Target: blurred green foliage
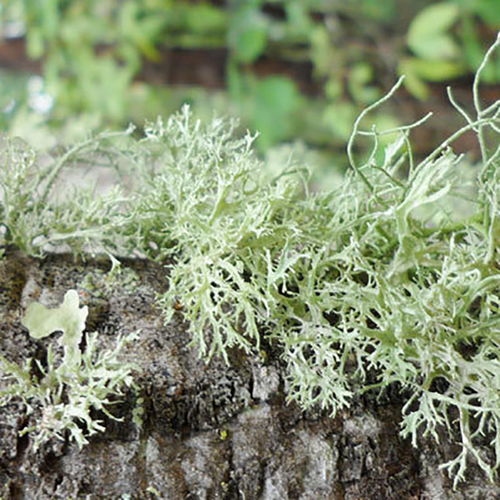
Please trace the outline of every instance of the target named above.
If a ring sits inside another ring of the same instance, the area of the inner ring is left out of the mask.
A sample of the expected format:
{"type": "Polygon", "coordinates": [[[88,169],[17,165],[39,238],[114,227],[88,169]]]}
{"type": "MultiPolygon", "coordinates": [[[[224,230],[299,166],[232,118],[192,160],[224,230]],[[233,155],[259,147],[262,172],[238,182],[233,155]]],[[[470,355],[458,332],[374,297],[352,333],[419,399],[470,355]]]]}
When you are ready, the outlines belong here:
{"type": "MultiPolygon", "coordinates": [[[[479,36],[476,19],[480,19],[485,25],[496,29],[500,24],[500,6],[497,0],[455,0],[431,4],[418,13],[409,26],[407,37],[408,46],[413,53],[413,57],[404,57],[400,62],[400,72],[407,75],[406,85],[413,94],[423,99],[429,94],[425,81],[443,81],[461,76],[478,68],[483,56],[484,48],[479,36]]],[[[500,60],[497,56],[495,64],[490,66],[484,76],[485,83],[493,83],[500,81],[500,60]]]]}
{"type": "MultiPolygon", "coordinates": [[[[197,112],[206,113],[212,108],[240,116],[244,126],[260,132],[259,147],[263,151],[280,142],[299,138],[314,147],[332,149],[343,147],[349,135],[354,118],[362,107],[380,97],[393,83],[398,74],[407,74],[406,89],[420,100],[429,96],[429,84],[474,73],[500,22],[500,10],[497,0],[412,1],[408,0],[273,0],[234,0],[226,2],[153,0],[5,0],[0,7],[0,37],[25,36],[29,58],[42,61],[44,84],[42,92],[54,99],[54,105],[41,114],[57,127],[66,129],[78,116],[83,128],[106,125],[112,126],[170,113],[183,102],[189,102],[197,112]],[[191,88],[176,89],[162,85],[152,85],[137,80],[145,60],[160,61],[165,48],[227,48],[225,91],[208,93],[191,88]],[[323,89],[317,97],[306,97],[290,74],[270,70],[258,75],[255,65],[267,60],[278,60],[311,68],[316,88],[323,89]]],[[[17,124],[29,105],[19,86],[2,77],[2,128],[17,124]]],[[[485,82],[500,82],[500,61],[498,56],[485,75],[485,82]]],[[[396,114],[386,110],[375,117],[375,122],[398,125],[396,114]]]]}

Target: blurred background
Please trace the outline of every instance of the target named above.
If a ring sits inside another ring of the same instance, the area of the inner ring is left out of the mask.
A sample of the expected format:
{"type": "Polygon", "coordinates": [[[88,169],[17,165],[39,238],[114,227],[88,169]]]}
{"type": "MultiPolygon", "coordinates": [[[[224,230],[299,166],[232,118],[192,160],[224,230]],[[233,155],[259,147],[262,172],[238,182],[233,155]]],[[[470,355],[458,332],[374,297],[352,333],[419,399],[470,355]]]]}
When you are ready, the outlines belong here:
{"type": "MultiPolygon", "coordinates": [[[[107,128],[116,129],[174,112],[184,103],[189,103],[197,116],[209,118],[215,113],[238,116],[242,128],[261,133],[256,144],[262,156],[285,156],[291,148],[316,166],[325,180],[346,166],[345,147],[354,120],[360,111],[388,91],[401,73],[406,75],[404,87],[391,102],[369,117],[381,129],[411,122],[432,109],[435,115],[431,122],[413,133],[416,153],[422,156],[463,123],[446,99],[446,85],[453,85],[457,100],[466,106],[471,102],[470,89],[474,72],[500,27],[500,0],[267,0],[188,1],[158,0],[0,0],[0,130],[22,137],[36,147],[46,147],[77,140],[91,130],[107,128]]],[[[500,98],[500,56],[496,54],[484,75],[483,98],[486,103],[500,98]]],[[[456,146],[458,150],[475,152],[474,137],[465,135],[456,146]]]]}

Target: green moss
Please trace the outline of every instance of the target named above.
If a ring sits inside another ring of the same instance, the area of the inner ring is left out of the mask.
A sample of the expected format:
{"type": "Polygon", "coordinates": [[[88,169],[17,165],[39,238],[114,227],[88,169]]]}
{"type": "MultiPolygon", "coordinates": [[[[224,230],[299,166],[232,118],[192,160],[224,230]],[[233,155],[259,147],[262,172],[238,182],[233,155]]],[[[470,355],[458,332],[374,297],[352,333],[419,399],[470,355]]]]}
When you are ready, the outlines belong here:
{"type": "MultiPolygon", "coordinates": [[[[289,164],[274,178],[252,151],[253,137],[234,138],[232,123],[217,119],[206,125],[193,120],[187,107],[167,120],[146,125],[142,136],[104,134],[85,141],[51,162],[37,162],[35,152],[9,138],[4,141],[5,173],[0,179],[4,195],[1,207],[5,244],[13,244],[35,256],[64,243],[77,252],[103,252],[143,256],[166,263],[170,287],[157,298],[168,322],[178,309],[189,322],[192,339],[203,357],[223,355],[233,346],[258,352],[262,336],[280,348],[288,370],[289,399],[297,401],[304,409],[317,404],[334,412],[349,405],[355,393],[397,386],[411,395],[403,409],[402,434],[411,437],[415,445],[420,432],[438,437],[438,429],[458,432],[462,449],[456,458],[443,465],[457,481],[463,478],[468,457],[474,459],[492,480],[500,462],[500,391],[499,246],[499,102],[482,109],[477,85],[487,57],[474,83],[473,96],[476,116],[472,117],[453,102],[468,123],[419,164],[412,157],[409,131],[421,122],[390,132],[399,136],[380,156],[377,131],[359,132],[360,116],[347,149],[353,169],[334,192],[309,194],[305,169],[289,164]],[[94,162],[116,169],[125,183],[100,197],[87,188],[78,189],[70,200],[58,200],[52,188],[56,179],[64,169],[94,162]],[[475,166],[449,149],[454,139],[472,129],[477,135],[483,156],[475,166]],[[360,134],[373,138],[373,152],[360,166],[354,156],[354,142],[360,134]],[[489,461],[480,450],[477,439],[484,434],[491,436],[490,446],[497,458],[489,461]]],[[[391,96],[394,90],[367,110],[373,110],[391,96]]]]}

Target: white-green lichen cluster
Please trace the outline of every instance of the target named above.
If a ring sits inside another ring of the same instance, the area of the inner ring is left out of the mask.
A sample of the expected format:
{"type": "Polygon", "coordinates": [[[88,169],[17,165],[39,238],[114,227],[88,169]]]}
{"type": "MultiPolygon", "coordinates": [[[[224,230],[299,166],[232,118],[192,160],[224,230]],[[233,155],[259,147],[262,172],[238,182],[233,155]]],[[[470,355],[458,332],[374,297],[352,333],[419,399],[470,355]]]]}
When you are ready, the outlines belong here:
{"type": "Polygon", "coordinates": [[[0,389],[0,407],[20,398],[25,405],[28,415],[35,412],[40,419],[36,424],[21,431],[22,434],[30,433],[33,438],[33,447],[35,451],[44,443],[53,438],[63,440],[67,437],[81,447],[88,442],[88,437],[106,429],[92,412],[101,411],[111,418],[116,418],[106,409],[122,396],[124,388],[133,386],[133,364],[120,361],[119,356],[124,346],[137,338],[136,334],[118,338],[114,349],[97,351],[96,346],[96,332],[85,336],[86,347],[82,354],[80,348],[88,312],[87,306],[79,307],[78,293],[74,290],[70,290],[66,293],[63,303],[57,308],[51,310],[36,302],[29,305],[22,322],[34,339],[44,338],[58,331],[64,333],[58,340],[64,351],[62,359],[58,361],[51,346],[48,347],[46,363],[35,362],[39,375],[34,374],[33,360],[28,359],[22,367],[0,356],[0,374],[7,387],[0,389]]]}
{"type": "Polygon", "coordinates": [[[421,432],[438,437],[439,430],[459,433],[461,449],[455,459],[443,465],[457,481],[463,478],[467,460],[472,457],[492,479],[500,464],[500,248],[499,165],[500,102],[482,109],[478,86],[481,72],[500,39],[490,50],[477,75],[473,90],[474,117],[451,100],[467,123],[422,162],[414,161],[408,135],[415,124],[391,132],[396,140],[381,153],[376,130],[361,132],[357,121],[348,149],[352,167],[341,186],[330,192],[308,193],[305,170],[290,165],[274,178],[252,152],[252,137],[234,138],[234,124],[217,119],[206,125],[193,120],[187,108],[166,120],[147,125],[143,134],[101,134],[51,160],[38,161],[35,153],[15,140],[4,139],[1,177],[3,241],[36,256],[64,243],[75,252],[106,252],[117,255],[140,255],[167,263],[170,286],[159,298],[167,322],[181,305],[193,339],[202,356],[225,355],[232,346],[257,351],[263,338],[280,348],[287,371],[289,397],[305,408],[317,405],[333,412],[347,406],[355,394],[394,386],[411,395],[403,409],[402,434],[416,442],[421,432]],[[83,188],[64,201],[52,196],[54,183],[62,171],[94,162],[116,169],[124,184],[101,196],[83,188]],[[472,129],[478,137],[482,157],[476,166],[449,149],[455,138],[472,129]],[[373,152],[360,166],[354,158],[354,142],[361,134],[374,140],[373,152]],[[476,439],[485,435],[491,442],[487,453],[476,444],[476,439]]]}

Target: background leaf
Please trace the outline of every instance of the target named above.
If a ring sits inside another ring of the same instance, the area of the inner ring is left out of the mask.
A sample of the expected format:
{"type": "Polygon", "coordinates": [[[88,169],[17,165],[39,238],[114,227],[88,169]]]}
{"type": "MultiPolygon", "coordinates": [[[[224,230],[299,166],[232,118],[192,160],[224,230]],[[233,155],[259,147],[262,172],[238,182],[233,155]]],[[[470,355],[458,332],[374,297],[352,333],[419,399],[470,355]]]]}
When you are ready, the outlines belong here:
{"type": "Polygon", "coordinates": [[[459,48],[452,38],[445,32],[454,24],[458,17],[459,9],[457,5],[452,3],[444,2],[427,7],[418,14],[412,22],[409,28],[407,40],[409,46],[415,54],[423,58],[434,60],[452,58],[459,55],[459,48]]]}

